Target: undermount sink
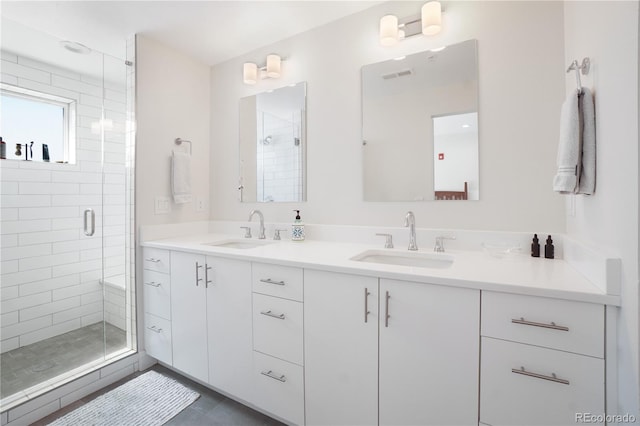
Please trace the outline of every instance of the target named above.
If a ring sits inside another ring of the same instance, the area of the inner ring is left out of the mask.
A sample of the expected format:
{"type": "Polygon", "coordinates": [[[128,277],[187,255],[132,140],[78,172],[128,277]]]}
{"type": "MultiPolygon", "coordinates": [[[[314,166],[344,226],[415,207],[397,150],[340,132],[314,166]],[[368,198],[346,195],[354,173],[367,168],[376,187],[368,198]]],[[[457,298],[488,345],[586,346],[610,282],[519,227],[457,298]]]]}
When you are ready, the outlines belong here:
{"type": "Polygon", "coordinates": [[[454,261],[454,256],[440,253],[432,253],[401,251],[379,250],[368,250],[351,258],[350,260],[372,263],[396,265],[417,267],[428,268],[443,269],[451,267],[454,261]]]}
{"type": "Polygon", "coordinates": [[[205,245],[227,248],[242,249],[249,249],[267,245],[273,243],[270,241],[262,240],[240,239],[233,239],[227,240],[213,242],[209,243],[205,243],[205,245]]]}

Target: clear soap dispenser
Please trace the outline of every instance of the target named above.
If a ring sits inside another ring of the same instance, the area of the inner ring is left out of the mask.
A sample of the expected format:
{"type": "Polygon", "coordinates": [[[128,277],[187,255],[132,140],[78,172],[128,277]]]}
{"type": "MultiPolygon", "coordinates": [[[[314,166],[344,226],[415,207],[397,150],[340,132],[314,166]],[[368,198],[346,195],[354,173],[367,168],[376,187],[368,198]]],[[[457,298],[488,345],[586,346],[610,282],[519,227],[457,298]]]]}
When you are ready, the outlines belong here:
{"type": "Polygon", "coordinates": [[[305,241],[305,230],[304,225],[301,221],[300,210],[294,210],[296,213],[295,219],[292,225],[291,240],[294,241],[305,241]]]}

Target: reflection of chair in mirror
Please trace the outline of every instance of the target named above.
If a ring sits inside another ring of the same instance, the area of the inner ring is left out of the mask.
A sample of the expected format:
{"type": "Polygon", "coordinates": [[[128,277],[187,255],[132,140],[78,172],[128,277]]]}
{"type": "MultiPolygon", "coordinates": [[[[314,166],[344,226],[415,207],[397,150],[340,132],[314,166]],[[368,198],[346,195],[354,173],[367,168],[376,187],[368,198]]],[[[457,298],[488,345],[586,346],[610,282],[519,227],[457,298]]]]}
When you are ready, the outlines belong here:
{"type": "Polygon", "coordinates": [[[435,200],[468,200],[468,183],[464,182],[464,191],[435,191],[435,200]]]}

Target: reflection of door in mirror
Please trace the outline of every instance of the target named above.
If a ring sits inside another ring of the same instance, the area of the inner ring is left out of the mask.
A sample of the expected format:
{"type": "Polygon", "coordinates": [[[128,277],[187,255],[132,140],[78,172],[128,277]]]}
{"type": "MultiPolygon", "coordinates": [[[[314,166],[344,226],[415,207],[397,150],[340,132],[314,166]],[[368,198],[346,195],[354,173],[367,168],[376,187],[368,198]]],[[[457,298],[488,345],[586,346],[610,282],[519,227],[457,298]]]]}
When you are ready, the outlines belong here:
{"type": "MultiPolygon", "coordinates": [[[[363,168],[363,197],[365,201],[426,201],[436,199],[435,192],[439,190],[435,180],[440,181],[433,159],[439,152],[435,149],[434,117],[453,116],[478,111],[477,43],[474,39],[433,51],[426,51],[364,66],[362,70],[362,138],[363,168]]],[[[477,163],[473,168],[476,172],[474,179],[469,181],[469,199],[478,199],[477,163]]],[[[476,133],[476,155],[465,160],[470,163],[478,161],[476,133]]],[[[452,191],[463,191],[464,179],[452,191]]],[[[468,130],[477,131],[477,125],[468,130]]],[[[441,164],[449,160],[440,160],[441,164]]]]}
{"type": "Polygon", "coordinates": [[[239,186],[241,201],[250,202],[297,202],[306,200],[305,173],[305,82],[241,99],[240,106],[240,182],[239,186]]]}
{"type": "Polygon", "coordinates": [[[478,200],[479,196],[478,179],[479,181],[478,151],[477,112],[462,114],[456,114],[432,118],[433,126],[434,154],[434,191],[436,200],[478,200]]]}

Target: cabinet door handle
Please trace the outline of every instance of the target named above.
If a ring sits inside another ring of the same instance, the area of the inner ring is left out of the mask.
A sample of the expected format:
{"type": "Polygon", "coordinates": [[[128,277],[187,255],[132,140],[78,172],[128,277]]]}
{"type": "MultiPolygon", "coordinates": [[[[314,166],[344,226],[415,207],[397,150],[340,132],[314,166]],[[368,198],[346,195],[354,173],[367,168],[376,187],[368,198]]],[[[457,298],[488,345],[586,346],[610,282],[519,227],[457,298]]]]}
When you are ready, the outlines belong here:
{"type": "Polygon", "coordinates": [[[162,329],[161,328],[157,328],[154,324],[154,326],[148,327],[146,328],[156,333],[161,333],[162,329]]]}
{"type": "Polygon", "coordinates": [[[522,317],[518,319],[512,319],[511,322],[517,324],[532,326],[552,329],[562,331],[569,331],[569,328],[565,326],[559,326],[552,322],[548,324],[547,323],[543,323],[528,321],[522,317]]]}
{"type": "Polygon", "coordinates": [[[156,263],[160,262],[160,259],[152,258],[145,258],[145,261],[147,261],[151,262],[156,263]]]}
{"type": "Polygon", "coordinates": [[[562,384],[569,385],[570,383],[568,380],[557,378],[556,374],[554,373],[550,376],[540,374],[531,372],[525,370],[525,368],[521,366],[520,369],[512,368],[512,373],[519,374],[531,377],[550,381],[562,384]]]}
{"type": "Polygon", "coordinates": [[[268,316],[279,319],[284,320],[285,318],[285,314],[279,314],[279,315],[274,313],[270,310],[266,311],[261,311],[260,313],[263,315],[268,316]]]}
{"type": "Polygon", "coordinates": [[[371,293],[368,290],[368,288],[365,288],[364,291],[364,322],[367,323],[368,321],[368,315],[370,312],[368,309],[368,297],[371,293]]]}
{"type": "Polygon", "coordinates": [[[205,271],[205,285],[207,289],[208,287],[208,285],[213,282],[210,280],[209,279],[208,275],[208,271],[212,269],[213,268],[207,265],[209,264],[206,264],[205,271]]]}
{"type": "Polygon", "coordinates": [[[260,279],[259,281],[264,283],[278,285],[284,286],[286,282],[282,281],[275,281],[269,278],[266,279],[260,279]]]}
{"type": "Polygon", "coordinates": [[[389,310],[389,303],[390,295],[388,291],[386,291],[385,300],[385,327],[388,327],[389,317],[390,319],[389,310]]]}
{"type": "Polygon", "coordinates": [[[281,382],[286,382],[286,378],[284,374],[279,376],[274,374],[272,370],[267,370],[269,371],[262,371],[261,374],[268,377],[281,382]]]}
{"type": "Polygon", "coordinates": [[[146,282],[143,284],[158,288],[159,287],[161,286],[161,283],[153,282],[154,281],[150,282],[146,282]]]}
{"type": "Polygon", "coordinates": [[[203,280],[200,278],[199,277],[199,269],[202,268],[202,265],[198,265],[200,264],[196,261],[195,265],[196,269],[195,268],[196,280],[196,286],[199,286],[199,282],[203,280]]]}

